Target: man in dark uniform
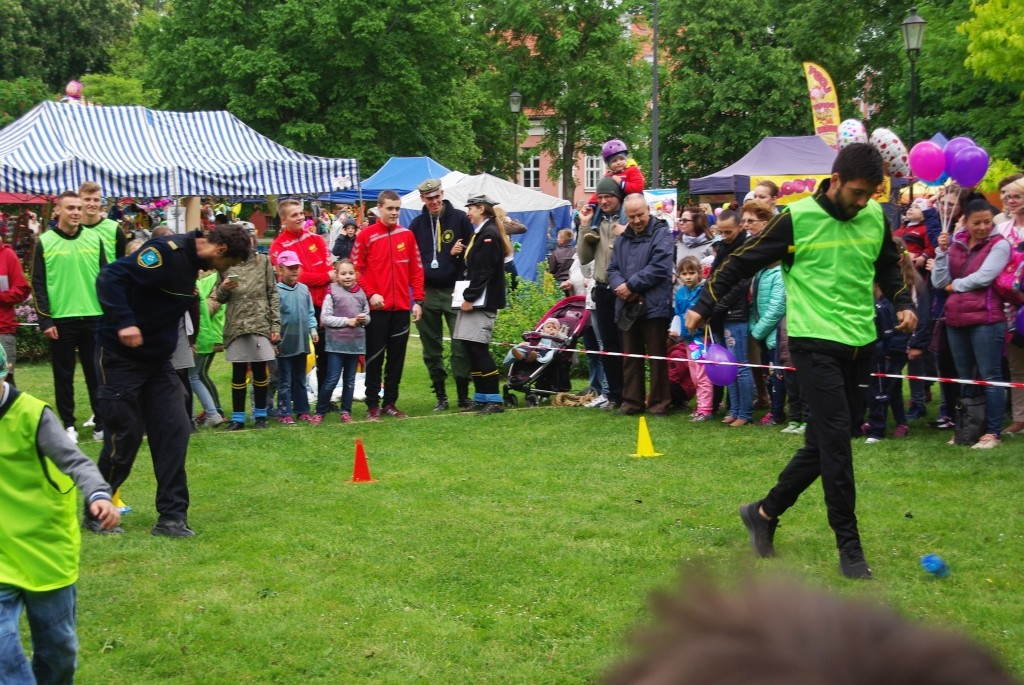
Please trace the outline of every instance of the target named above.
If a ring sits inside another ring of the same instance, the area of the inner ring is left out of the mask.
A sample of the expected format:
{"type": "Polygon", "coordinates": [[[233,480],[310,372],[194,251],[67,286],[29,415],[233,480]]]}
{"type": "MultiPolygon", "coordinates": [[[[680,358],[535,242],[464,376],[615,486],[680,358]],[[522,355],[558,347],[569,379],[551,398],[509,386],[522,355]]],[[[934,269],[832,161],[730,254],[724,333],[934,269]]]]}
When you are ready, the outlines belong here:
{"type": "MultiPolygon", "coordinates": [[[[443,354],[444,324],[448,326],[449,338],[454,328],[457,313],[452,307],[452,292],[456,281],[464,268],[462,254],[452,255],[451,250],[458,240],[467,245],[475,232],[465,212],[454,207],[446,200],[439,179],[428,179],[418,186],[424,206],[421,214],[413,219],[409,227],[416,239],[423,265],[425,285],[425,296],[422,307],[422,316],[416,324],[420,335],[423,359],[428,370],[437,402],[433,411],[445,411],[449,405],[445,382],[447,377],[443,354]]],[[[451,340],[451,367],[455,379],[459,408],[468,407],[471,403],[468,392],[470,380],[469,358],[461,341],[451,340]]]]}
{"type": "MultiPolygon", "coordinates": [[[[189,501],[185,463],[191,424],[184,408],[184,389],[169,359],[177,343],[179,322],[193,301],[197,274],[200,269],[224,269],[242,262],[250,252],[249,233],[239,224],[218,225],[206,236],[200,231],[151,239],[136,252],[109,264],[95,282],[103,313],[97,328],[97,361],[99,414],[106,419],[105,443],[98,460],[99,470],[115,492],[128,477],[136,457],[144,432],[148,437],[157,484],[156,507],[159,517],[151,534],[172,537],[188,537],[195,534],[186,524],[189,501]]],[[[86,514],[84,528],[101,533],[99,521],[86,514]]]]}

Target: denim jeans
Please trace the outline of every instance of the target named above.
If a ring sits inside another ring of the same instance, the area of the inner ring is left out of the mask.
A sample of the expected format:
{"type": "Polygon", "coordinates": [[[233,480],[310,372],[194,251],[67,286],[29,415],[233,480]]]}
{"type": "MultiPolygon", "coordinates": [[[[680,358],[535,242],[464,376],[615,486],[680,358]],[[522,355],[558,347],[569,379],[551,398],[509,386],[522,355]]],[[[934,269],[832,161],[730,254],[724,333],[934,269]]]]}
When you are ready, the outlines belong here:
{"type": "MultiPolygon", "coordinates": [[[[1006,327],[1006,322],[999,322],[962,327],[946,326],[950,349],[959,377],[963,379],[977,379],[989,381],[1003,381],[1001,363],[1006,327]]],[[[978,396],[983,390],[986,398],[986,433],[997,435],[1001,433],[1006,401],[1005,389],[1001,387],[968,386],[962,386],[961,394],[966,397],[978,396]]]]}
{"type": "Polygon", "coordinates": [[[199,366],[195,365],[187,370],[190,384],[194,395],[199,401],[204,411],[209,417],[218,414],[217,408],[212,395],[209,390],[200,378],[200,371],[199,366]]]}
{"type": "MultiPolygon", "coordinates": [[[[753,380],[750,368],[746,366],[740,366],[735,380],[728,386],[729,406],[730,414],[735,418],[747,421],[752,420],[753,404],[753,380]]],[[[725,345],[733,354],[738,363],[745,364],[749,361],[748,346],[748,324],[744,322],[725,321],[724,325],[725,345]]]]}
{"type": "Polygon", "coordinates": [[[59,589],[42,592],[32,592],[10,585],[0,584],[0,683],[7,685],[56,685],[73,684],[78,644],[75,629],[75,612],[76,588],[74,584],[59,589]],[[24,653],[19,635],[19,619],[24,607],[26,611],[31,632],[33,655],[31,667],[24,653]]]}
{"type": "Polygon", "coordinates": [[[332,393],[339,383],[339,379],[344,378],[340,406],[340,411],[351,415],[356,373],[358,366],[360,355],[343,353],[327,352],[327,370],[324,384],[319,389],[316,410],[317,414],[324,415],[328,412],[332,393]]]}
{"type": "Polygon", "coordinates": [[[307,354],[302,354],[278,358],[278,394],[281,416],[308,414],[310,409],[309,400],[306,389],[306,374],[307,354]]]}

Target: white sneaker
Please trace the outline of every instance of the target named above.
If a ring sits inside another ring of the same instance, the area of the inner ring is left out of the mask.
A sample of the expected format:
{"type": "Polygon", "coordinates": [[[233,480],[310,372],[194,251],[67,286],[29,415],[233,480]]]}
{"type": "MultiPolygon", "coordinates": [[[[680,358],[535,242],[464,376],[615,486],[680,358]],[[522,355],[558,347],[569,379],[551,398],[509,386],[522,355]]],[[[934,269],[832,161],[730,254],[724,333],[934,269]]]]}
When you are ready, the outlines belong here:
{"type": "Polygon", "coordinates": [[[78,433],[74,426],[69,426],[64,430],[72,442],[74,444],[78,444],[78,433]]]}
{"type": "Polygon", "coordinates": [[[805,434],[807,426],[807,423],[802,423],[792,431],[791,430],[792,434],[796,434],[801,435],[805,434]]]}
{"type": "Polygon", "coordinates": [[[781,429],[781,433],[791,434],[796,433],[800,426],[799,422],[791,421],[785,428],[781,429]]]}
{"type": "Polygon", "coordinates": [[[93,430],[92,437],[93,441],[104,441],[104,430],[93,430]]]}
{"type": "Polygon", "coordinates": [[[94,427],[95,425],[95,417],[93,414],[88,420],[83,423],[84,428],[85,427],[94,427]]]}
{"type": "Polygon", "coordinates": [[[215,427],[221,425],[225,420],[221,414],[217,413],[207,414],[202,424],[206,427],[215,427]]]}
{"type": "Polygon", "coordinates": [[[864,444],[869,445],[878,443],[882,439],[878,438],[872,437],[867,437],[864,444]]]}
{"type": "Polygon", "coordinates": [[[609,405],[609,401],[606,395],[600,395],[586,404],[585,407],[592,408],[603,408],[609,405]]]}
{"type": "Polygon", "coordinates": [[[971,449],[993,449],[1001,444],[999,437],[994,434],[986,434],[980,437],[978,442],[973,445],[971,449]]]}

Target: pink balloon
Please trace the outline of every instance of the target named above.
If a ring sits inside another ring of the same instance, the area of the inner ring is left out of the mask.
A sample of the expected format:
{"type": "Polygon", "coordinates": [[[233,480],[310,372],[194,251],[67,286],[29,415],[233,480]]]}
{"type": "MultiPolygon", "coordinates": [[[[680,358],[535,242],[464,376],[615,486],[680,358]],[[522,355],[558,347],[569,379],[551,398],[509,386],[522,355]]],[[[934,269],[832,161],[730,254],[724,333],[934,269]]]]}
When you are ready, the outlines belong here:
{"type": "Polygon", "coordinates": [[[930,141],[923,141],[916,144],[909,153],[909,161],[913,175],[925,182],[932,182],[939,178],[945,171],[946,163],[943,151],[938,145],[930,141]]]}
{"type": "Polygon", "coordinates": [[[976,147],[976,143],[968,137],[960,136],[954,138],[947,143],[944,148],[945,161],[946,171],[952,169],[956,155],[962,150],[971,147],[976,147]]]}
{"type": "Polygon", "coordinates": [[[720,216],[723,210],[722,208],[715,208],[714,211],[714,215],[717,219],[720,216]]]}
{"type": "MultiPolygon", "coordinates": [[[[704,367],[706,374],[713,384],[724,387],[729,385],[736,379],[738,372],[738,366],[719,364],[706,364],[704,367]]],[[[707,345],[704,358],[710,361],[725,362],[736,362],[734,355],[725,347],[717,344],[707,345]]]]}
{"type": "Polygon", "coordinates": [[[953,165],[948,169],[953,180],[963,187],[973,187],[979,184],[987,172],[989,164],[989,157],[987,152],[979,147],[968,147],[960,150],[954,159],[953,165]]]}

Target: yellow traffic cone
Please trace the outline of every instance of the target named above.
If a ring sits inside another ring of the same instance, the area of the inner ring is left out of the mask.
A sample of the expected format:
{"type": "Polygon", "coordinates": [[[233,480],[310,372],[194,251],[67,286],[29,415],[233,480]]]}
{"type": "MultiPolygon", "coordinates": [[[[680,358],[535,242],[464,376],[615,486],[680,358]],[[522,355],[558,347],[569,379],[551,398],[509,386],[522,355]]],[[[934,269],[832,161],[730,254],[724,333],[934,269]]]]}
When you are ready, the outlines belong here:
{"type": "Polygon", "coordinates": [[[655,452],[646,422],[645,417],[641,416],[639,420],[639,424],[637,444],[637,452],[629,456],[640,458],[662,456],[663,453],[655,452]]]}

